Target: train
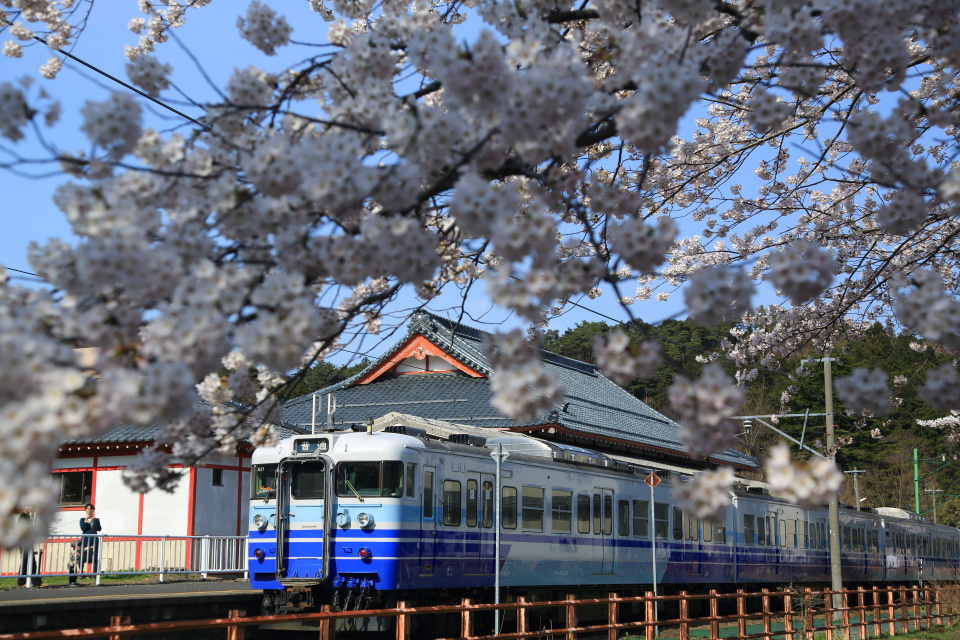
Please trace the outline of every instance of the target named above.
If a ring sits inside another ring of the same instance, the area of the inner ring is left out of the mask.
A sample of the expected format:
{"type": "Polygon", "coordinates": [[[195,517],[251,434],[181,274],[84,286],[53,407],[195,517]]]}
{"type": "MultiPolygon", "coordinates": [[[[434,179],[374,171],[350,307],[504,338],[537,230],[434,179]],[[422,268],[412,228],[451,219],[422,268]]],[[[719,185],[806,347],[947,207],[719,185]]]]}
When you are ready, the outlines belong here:
{"type": "MultiPolygon", "coordinates": [[[[673,488],[692,476],[596,451],[510,432],[434,433],[401,425],[379,430],[328,431],[288,437],[275,445],[257,448],[252,457],[250,523],[247,545],[250,587],[263,591],[264,613],[305,610],[327,603],[343,611],[393,606],[397,601],[435,605],[458,597],[488,597],[495,584],[515,592],[543,590],[565,593],[576,589],[722,586],[827,585],[831,582],[827,508],[805,508],[768,494],[762,487],[741,485],[731,491],[731,504],[717,520],[698,520],[683,513],[671,496],[673,488]]],[[[956,580],[960,569],[960,531],[898,509],[840,510],[843,581],[852,584],[956,580]]]]}

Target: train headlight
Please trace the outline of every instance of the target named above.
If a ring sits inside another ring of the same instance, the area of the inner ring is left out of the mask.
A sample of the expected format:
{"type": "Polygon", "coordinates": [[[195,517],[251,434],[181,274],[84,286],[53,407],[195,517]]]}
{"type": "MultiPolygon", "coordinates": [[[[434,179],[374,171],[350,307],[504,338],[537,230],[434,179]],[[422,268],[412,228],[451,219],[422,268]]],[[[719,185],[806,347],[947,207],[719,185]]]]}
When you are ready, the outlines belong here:
{"type": "Polygon", "coordinates": [[[258,514],[253,517],[253,523],[258,529],[264,527],[266,522],[262,515],[258,514]]]}
{"type": "Polygon", "coordinates": [[[357,515],[357,521],[360,527],[365,528],[372,527],[374,523],[374,519],[372,515],[365,513],[361,513],[357,515]]]}

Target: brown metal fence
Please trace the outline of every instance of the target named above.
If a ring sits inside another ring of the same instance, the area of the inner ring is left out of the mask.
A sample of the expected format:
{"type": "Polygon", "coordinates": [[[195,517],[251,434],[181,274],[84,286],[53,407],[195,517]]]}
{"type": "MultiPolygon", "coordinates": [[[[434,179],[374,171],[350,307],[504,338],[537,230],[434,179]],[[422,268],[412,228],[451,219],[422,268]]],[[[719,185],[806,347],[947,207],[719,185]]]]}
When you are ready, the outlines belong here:
{"type": "Polygon", "coordinates": [[[430,621],[431,616],[459,617],[459,634],[452,636],[461,640],[499,640],[533,638],[603,638],[618,640],[628,637],[692,639],[696,638],[809,640],[838,637],[865,639],[954,624],[960,597],[960,586],[925,585],[844,589],[840,592],[822,590],[745,592],[696,594],[652,595],[621,597],[614,593],[605,598],[576,599],[571,595],[562,600],[531,602],[522,597],[500,605],[474,603],[466,598],[458,605],[409,607],[401,601],[396,608],[364,612],[350,611],[335,612],[326,604],[320,612],[249,617],[242,611],[231,611],[229,618],[140,624],[131,624],[128,618],[113,617],[105,627],[0,634],[0,640],[26,640],[105,637],[118,640],[132,635],[195,630],[226,629],[228,640],[242,640],[248,627],[306,622],[314,624],[319,640],[335,640],[337,621],[367,616],[393,618],[396,639],[425,638],[424,629],[437,629],[430,621]],[[562,627],[552,628],[531,624],[531,612],[542,609],[561,613],[562,627]],[[477,617],[488,620],[498,608],[508,619],[498,634],[489,628],[478,633],[477,617]],[[844,606],[833,609],[831,595],[840,593],[844,606]],[[581,624],[582,610],[589,608],[592,624],[581,624]],[[672,610],[674,617],[658,619],[658,610],[672,610]],[[693,609],[705,615],[691,615],[693,609]]]}

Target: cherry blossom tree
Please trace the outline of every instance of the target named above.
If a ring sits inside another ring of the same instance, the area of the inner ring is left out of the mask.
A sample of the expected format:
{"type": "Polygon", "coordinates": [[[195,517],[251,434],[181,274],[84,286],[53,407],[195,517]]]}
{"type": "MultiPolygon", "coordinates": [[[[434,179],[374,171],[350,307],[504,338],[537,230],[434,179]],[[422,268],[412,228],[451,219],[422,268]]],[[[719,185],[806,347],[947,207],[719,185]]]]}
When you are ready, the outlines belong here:
{"type": "MultiPolygon", "coordinates": [[[[425,305],[443,290],[472,295],[481,278],[494,303],[540,327],[576,297],[614,296],[630,319],[636,302],[682,295],[690,315],[702,322],[740,321],[725,348],[741,369],[738,384],[802,349],[826,353],[836,338],[878,320],[958,350],[958,246],[960,4],[955,0],[651,0],[646,2],[505,0],[308,0],[327,36],[292,68],[240,68],[187,132],[163,134],[144,125],[142,99],[119,87],[111,100],[85,104],[82,129],[94,152],[60,152],[57,158],[69,179],[52,195],[79,240],[30,247],[31,263],[51,291],[0,284],[0,478],[0,515],[29,503],[46,519],[54,507],[46,470],[62,437],[92,436],[119,420],[162,424],[173,455],[189,461],[235,446],[237,437],[270,438],[268,430],[241,427],[278,415],[274,395],[286,372],[316,361],[363,332],[375,333],[404,322],[406,292],[425,305]],[[96,385],[85,375],[72,349],[77,344],[100,346],[96,385]],[[763,281],[776,289],[779,302],[754,309],[753,291],[763,281]],[[236,395],[257,399],[249,413],[240,416],[217,404],[236,395]],[[193,407],[196,390],[217,409],[193,407]],[[458,26],[473,26],[467,41],[454,33],[458,26]]],[[[0,0],[4,54],[15,57],[39,38],[52,52],[40,75],[54,77],[71,42],[82,36],[88,3],[82,0],[0,0]]],[[[207,1],[141,1],[129,28],[140,37],[126,49],[128,80],[145,94],[163,96],[170,82],[161,44],[207,1]]],[[[558,402],[563,390],[539,370],[536,348],[504,333],[488,345],[498,362],[496,407],[513,418],[558,402]]],[[[722,446],[738,396],[733,380],[715,372],[706,381],[679,381],[671,391],[690,441],[722,446]]],[[[54,92],[0,81],[0,136],[14,145],[59,116],[54,92]]],[[[291,46],[292,26],[275,7],[253,0],[236,22],[242,37],[266,55],[291,46]]],[[[657,350],[613,337],[596,345],[615,378],[650,369],[657,350]]],[[[837,488],[836,467],[791,470],[780,450],[769,466],[778,478],[804,477],[802,501],[818,500],[837,488]]],[[[683,500],[697,512],[713,512],[731,473],[704,474],[683,500]]],[[[153,449],[127,474],[133,487],[169,486],[165,457],[153,449]]],[[[883,405],[884,384],[878,375],[844,383],[865,407],[883,405]]],[[[0,519],[0,545],[18,545],[28,534],[0,519]]],[[[932,383],[957,395],[956,372],[940,371],[932,383]]]]}

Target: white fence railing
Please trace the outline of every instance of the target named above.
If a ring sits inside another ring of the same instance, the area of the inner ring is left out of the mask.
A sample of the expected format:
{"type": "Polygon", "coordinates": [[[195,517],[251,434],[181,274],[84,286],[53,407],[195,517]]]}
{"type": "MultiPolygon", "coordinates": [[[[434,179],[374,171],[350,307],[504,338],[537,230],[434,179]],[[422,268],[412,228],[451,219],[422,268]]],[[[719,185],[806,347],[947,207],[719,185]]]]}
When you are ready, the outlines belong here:
{"type": "Polygon", "coordinates": [[[246,536],[155,536],[139,535],[119,536],[99,535],[95,536],[52,536],[29,550],[0,550],[0,578],[15,578],[25,581],[29,587],[39,578],[74,574],[80,578],[95,578],[98,585],[103,575],[156,574],[162,583],[168,574],[200,574],[205,578],[210,574],[242,573],[246,578],[246,536]]]}

